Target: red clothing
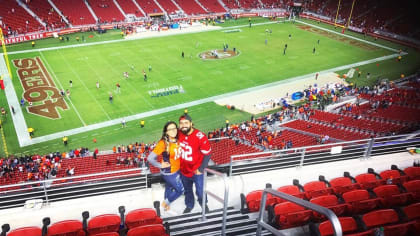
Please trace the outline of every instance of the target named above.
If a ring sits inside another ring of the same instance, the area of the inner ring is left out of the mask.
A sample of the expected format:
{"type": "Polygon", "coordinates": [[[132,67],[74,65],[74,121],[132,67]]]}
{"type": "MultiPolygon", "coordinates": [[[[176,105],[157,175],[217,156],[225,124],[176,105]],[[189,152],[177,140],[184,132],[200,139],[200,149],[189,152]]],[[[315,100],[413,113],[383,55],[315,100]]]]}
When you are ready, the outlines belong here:
{"type": "Polygon", "coordinates": [[[179,132],[179,143],[181,150],[181,157],[180,168],[181,172],[184,176],[191,177],[193,176],[195,171],[199,168],[202,163],[204,155],[209,155],[211,151],[210,143],[209,143],[208,139],[205,134],[195,128],[194,130],[189,136],[185,135],[181,132],[179,132]]]}

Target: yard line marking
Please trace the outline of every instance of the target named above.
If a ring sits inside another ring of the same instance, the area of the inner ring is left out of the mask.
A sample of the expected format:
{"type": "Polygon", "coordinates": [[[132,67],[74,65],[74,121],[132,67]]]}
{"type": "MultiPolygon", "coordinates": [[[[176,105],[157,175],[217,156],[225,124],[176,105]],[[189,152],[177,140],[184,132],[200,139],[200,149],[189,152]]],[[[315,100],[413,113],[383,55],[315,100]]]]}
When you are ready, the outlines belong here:
{"type": "MultiPolygon", "coordinates": [[[[52,74],[55,79],[59,85],[62,91],[63,90],[64,90],[63,86],[50,65],[42,52],[40,52],[41,57],[46,64],[49,70],[52,74]]],[[[85,123],[77,109],[72,102],[70,98],[67,99],[73,108],[83,125],[84,126],[88,125],[85,123]]]]}
{"type": "Polygon", "coordinates": [[[81,83],[86,89],[88,93],[98,105],[102,110],[108,118],[108,120],[111,120],[110,116],[108,114],[94,96],[90,93],[88,88],[80,77],[79,75],[74,69],[68,62],[67,60],[59,50],[58,51],[60,55],[63,59],[66,64],[70,69],[75,76],[76,74],[76,76],[81,83]]]}

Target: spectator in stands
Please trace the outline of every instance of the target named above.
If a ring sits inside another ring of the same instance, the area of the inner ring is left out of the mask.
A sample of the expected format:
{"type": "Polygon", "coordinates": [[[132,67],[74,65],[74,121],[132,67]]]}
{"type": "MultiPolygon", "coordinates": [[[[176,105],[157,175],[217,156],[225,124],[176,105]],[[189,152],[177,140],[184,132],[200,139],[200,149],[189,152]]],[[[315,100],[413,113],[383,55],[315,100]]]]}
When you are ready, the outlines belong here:
{"type": "Polygon", "coordinates": [[[166,210],[170,210],[170,204],[180,196],[184,193],[184,188],[183,184],[181,180],[179,169],[180,169],[180,158],[178,150],[179,146],[178,139],[178,128],[176,123],[172,121],[168,121],[164,126],[161,138],[154,149],[149,155],[147,159],[154,167],[160,168],[162,176],[166,183],[165,187],[164,200],[162,203],[162,207],[166,210]],[[157,161],[157,157],[162,154],[162,162],[160,163],[157,161]]]}
{"type": "MultiPolygon", "coordinates": [[[[193,184],[195,183],[197,199],[200,205],[202,204],[203,190],[203,171],[207,166],[210,159],[210,155],[211,149],[210,144],[206,136],[202,132],[197,129],[193,128],[192,118],[188,114],[184,114],[179,118],[180,128],[179,141],[181,149],[181,157],[180,165],[182,181],[185,189],[185,201],[186,207],[183,213],[190,213],[194,206],[193,184]]],[[[207,205],[205,202],[205,206],[202,206],[207,213],[209,210],[207,205]]]]}

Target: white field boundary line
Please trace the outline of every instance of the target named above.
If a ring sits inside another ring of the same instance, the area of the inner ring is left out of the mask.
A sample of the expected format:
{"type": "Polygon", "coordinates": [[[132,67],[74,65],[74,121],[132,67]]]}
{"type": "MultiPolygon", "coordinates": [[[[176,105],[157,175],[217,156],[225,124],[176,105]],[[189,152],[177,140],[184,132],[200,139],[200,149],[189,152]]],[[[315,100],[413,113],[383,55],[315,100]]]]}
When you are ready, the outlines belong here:
{"type": "MultiPolygon", "coordinates": [[[[40,52],[41,57],[49,69],[49,70],[52,74],[55,81],[57,81],[58,84],[63,91],[64,91],[64,87],[62,85],[60,81],[56,75],[54,71],[50,65],[42,52],[40,52]]],[[[78,117],[83,125],[84,126],[86,126],[87,125],[82,118],[80,114],[72,102],[70,97],[67,97],[69,102],[75,111],[78,117]]],[[[67,96],[66,94],[65,96],[67,96]]]]}
{"type": "MultiPolygon", "coordinates": [[[[10,79],[8,76],[5,76],[5,83],[9,79],[10,85],[8,91],[13,90],[14,97],[11,93],[9,98],[8,92],[6,95],[7,99],[11,98],[15,100],[16,106],[9,102],[9,104],[14,106],[22,116],[18,122],[13,124],[22,124],[20,125],[15,125],[15,128],[20,146],[22,147],[55,139],[65,136],[68,136],[114,125],[120,123],[120,118],[82,127],[60,132],[32,139],[31,140],[27,131],[27,126],[22,114],[20,108],[15,91],[10,79]],[[24,128],[17,129],[22,126],[24,128]]],[[[138,114],[126,117],[126,122],[155,115],[162,113],[193,106],[213,101],[227,97],[272,86],[305,78],[310,76],[314,76],[317,73],[312,73],[305,75],[299,76],[267,84],[254,87],[233,92],[211,97],[177,105],[138,114]]],[[[398,57],[399,53],[390,55],[342,66],[329,69],[319,72],[321,74],[350,68],[398,57]]],[[[13,52],[8,54],[16,54],[37,51],[45,51],[58,49],[79,47],[126,41],[125,39],[102,42],[88,43],[89,44],[63,46],[51,48],[13,52]]],[[[396,52],[398,50],[374,43],[351,36],[345,35],[317,26],[299,21],[297,22],[312,26],[320,29],[347,37],[370,44],[396,52]]],[[[208,31],[231,29],[237,28],[248,27],[248,25],[243,25],[241,26],[235,26],[215,29],[205,30],[198,32],[183,32],[178,34],[198,33],[208,31]]],[[[3,56],[1,58],[0,69],[2,67],[6,68],[3,56]]],[[[253,25],[261,25],[278,23],[280,22],[268,22],[264,23],[258,23],[253,25]]],[[[144,37],[147,38],[171,36],[172,35],[157,36],[144,37]]],[[[129,39],[132,40],[141,40],[139,39],[129,39]]],[[[403,53],[405,56],[407,53],[403,53]]]]}
{"type": "MultiPolygon", "coordinates": [[[[281,84],[288,83],[292,83],[298,80],[304,79],[308,77],[314,77],[316,73],[312,73],[303,75],[279,81],[250,88],[248,88],[220,95],[210,97],[193,101],[172,106],[158,109],[137,114],[125,117],[125,119],[127,122],[135,120],[139,120],[148,117],[177,110],[183,109],[187,107],[190,107],[213,101],[240,94],[263,89],[281,84]]],[[[73,129],[55,133],[31,139],[24,140],[19,142],[25,144],[22,146],[26,146],[56,139],[65,136],[69,136],[86,132],[114,125],[120,124],[122,118],[118,118],[116,119],[107,121],[73,129]]],[[[319,72],[321,74],[347,69],[354,67],[372,63],[398,57],[399,53],[368,60],[351,64],[341,66],[329,69],[319,72]]]]}
{"type": "Polygon", "coordinates": [[[335,34],[355,40],[363,42],[367,44],[373,45],[377,47],[383,48],[394,52],[399,52],[399,50],[392,48],[379,44],[365,40],[352,36],[339,33],[332,30],[327,29],[322,27],[311,24],[297,20],[296,22],[313,27],[319,29],[335,34]]]}

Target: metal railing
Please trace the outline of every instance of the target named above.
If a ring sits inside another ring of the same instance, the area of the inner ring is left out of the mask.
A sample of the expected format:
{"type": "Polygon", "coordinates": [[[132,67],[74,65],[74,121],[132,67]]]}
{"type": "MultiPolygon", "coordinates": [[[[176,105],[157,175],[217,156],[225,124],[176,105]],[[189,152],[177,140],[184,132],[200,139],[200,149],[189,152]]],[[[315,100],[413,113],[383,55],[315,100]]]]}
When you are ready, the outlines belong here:
{"type": "Polygon", "coordinates": [[[236,174],[253,173],[261,166],[261,170],[267,170],[291,167],[301,167],[305,165],[352,159],[360,158],[367,159],[375,155],[381,155],[395,153],[403,151],[409,146],[420,146],[420,134],[406,134],[404,135],[399,135],[350,141],[331,143],[302,147],[253,153],[230,156],[229,169],[229,177],[236,174]]]}
{"type": "Polygon", "coordinates": [[[203,191],[202,204],[202,220],[205,221],[206,219],[205,214],[207,194],[208,194],[214,198],[221,203],[223,203],[223,209],[222,226],[221,235],[224,236],[226,235],[226,226],[227,216],[228,200],[229,190],[228,179],[226,173],[221,173],[217,171],[207,168],[205,168],[204,171],[203,191]],[[211,173],[218,176],[223,178],[224,184],[224,195],[223,199],[213,193],[208,191],[207,188],[207,173],[211,173]]]}
{"type": "Polygon", "coordinates": [[[334,212],[326,208],[309,202],[293,196],[274,190],[270,188],[264,189],[261,201],[259,213],[257,221],[258,226],[257,227],[257,236],[261,235],[262,227],[268,230],[272,233],[276,235],[284,235],[275,228],[265,222],[264,221],[264,214],[266,206],[267,194],[270,194],[277,197],[281,198],[299,205],[317,212],[325,216],[329,219],[332,224],[335,236],[342,236],[342,230],[341,225],[337,217],[334,212]]]}
{"type": "Polygon", "coordinates": [[[59,178],[54,178],[38,181],[32,181],[16,184],[6,185],[0,186],[1,191],[0,200],[0,209],[24,206],[27,200],[42,199],[42,204],[47,204],[52,201],[56,201],[82,197],[94,196],[94,195],[118,192],[122,190],[131,190],[147,188],[147,176],[141,173],[137,167],[132,169],[121,170],[115,171],[98,173],[59,178]]]}

